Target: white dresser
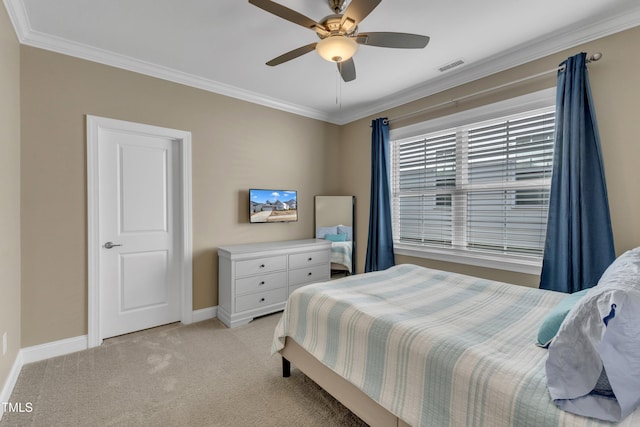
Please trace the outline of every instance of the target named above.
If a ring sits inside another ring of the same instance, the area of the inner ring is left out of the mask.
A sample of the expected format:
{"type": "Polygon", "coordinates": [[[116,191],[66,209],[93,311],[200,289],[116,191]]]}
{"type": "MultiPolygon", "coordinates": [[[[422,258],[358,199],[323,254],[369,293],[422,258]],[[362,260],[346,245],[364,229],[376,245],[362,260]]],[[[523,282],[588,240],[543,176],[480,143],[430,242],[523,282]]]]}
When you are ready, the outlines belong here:
{"type": "Polygon", "coordinates": [[[298,240],[235,245],[218,247],[219,269],[219,293],[218,318],[229,327],[233,327],[248,323],[256,317],[278,311],[283,310],[288,296],[294,289],[310,283],[330,280],[330,256],[331,242],[321,239],[298,240]]]}

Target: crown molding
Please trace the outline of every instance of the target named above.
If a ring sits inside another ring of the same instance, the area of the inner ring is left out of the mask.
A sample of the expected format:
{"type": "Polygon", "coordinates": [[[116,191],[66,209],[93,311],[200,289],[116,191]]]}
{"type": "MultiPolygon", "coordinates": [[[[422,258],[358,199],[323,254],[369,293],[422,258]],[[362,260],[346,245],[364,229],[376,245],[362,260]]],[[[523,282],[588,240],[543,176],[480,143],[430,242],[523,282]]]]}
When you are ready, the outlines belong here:
{"type": "Polygon", "coordinates": [[[434,94],[496,73],[599,38],[640,25],[640,6],[635,6],[603,21],[583,22],[501,53],[483,61],[454,70],[428,82],[399,92],[381,102],[368,103],[364,108],[357,107],[338,113],[329,113],[299,105],[173,69],[72,41],[67,39],[47,35],[32,29],[22,0],[3,0],[20,43],[31,46],[111,66],[181,84],[287,112],[339,125],[343,125],[434,94]]]}
{"type": "Polygon", "coordinates": [[[242,100],[252,103],[328,122],[328,115],[323,112],[287,102],[243,89],[159,65],[83,44],[66,39],[48,35],[32,30],[24,39],[23,44],[110,66],[173,82],[242,100]]]}
{"type": "MultiPolygon", "coordinates": [[[[491,75],[600,38],[635,27],[640,25],[640,5],[603,21],[587,23],[583,22],[527,43],[518,46],[482,61],[459,69],[420,85],[415,86],[397,93],[392,98],[379,103],[369,104],[366,109],[355,109],[339,116],[330,116],[330,121],[340,125],[346,124],[423,98],[491,75]]],[[[606,52],[602,53],[606,61],[606,52]]]]}
{"type": "Polygon", "coordinates": [[[63,38],[45,34],[32,29],[22,0],[3,0],[20,43],[26,45],[126,70],[223,95],[260,105],[323,121],[330,121],[327,113],[260,94],[166,67],[137,59],[63,38]]]}
{"type": "Polygon", "coordinates": [[[22,0],[3,0],[6,9],[17,36],[20,43],[23,43],[26,37],[31,31],[30,23],[22,0]]]}

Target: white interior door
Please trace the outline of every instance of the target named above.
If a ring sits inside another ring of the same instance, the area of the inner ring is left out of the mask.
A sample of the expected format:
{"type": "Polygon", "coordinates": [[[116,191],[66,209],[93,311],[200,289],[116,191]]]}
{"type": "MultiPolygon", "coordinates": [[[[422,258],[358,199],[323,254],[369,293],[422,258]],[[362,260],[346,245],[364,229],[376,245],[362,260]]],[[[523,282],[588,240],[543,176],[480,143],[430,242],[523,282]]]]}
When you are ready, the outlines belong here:
{"type": "Polygon", "coordinates": [[[88,251],[89,347],[99,345],[104,338],[177,321],[190,324],[192,318],[191,297],[191,190],[190,133],[176,130],[91,116],[87,116],[88,251]]]}
{"type": "Polygon", "coordinates": [[[104,338],[139,330],[180,320],[180,286],[177,271],[175,236],[178,216],[174,199],[178,186],[175,179],[180,175],[175,173],[177,156],[176,141],[164,137],[105,130],[99,134],[99,178],[101,255],[100,260],[101,324],[104,338]]]}

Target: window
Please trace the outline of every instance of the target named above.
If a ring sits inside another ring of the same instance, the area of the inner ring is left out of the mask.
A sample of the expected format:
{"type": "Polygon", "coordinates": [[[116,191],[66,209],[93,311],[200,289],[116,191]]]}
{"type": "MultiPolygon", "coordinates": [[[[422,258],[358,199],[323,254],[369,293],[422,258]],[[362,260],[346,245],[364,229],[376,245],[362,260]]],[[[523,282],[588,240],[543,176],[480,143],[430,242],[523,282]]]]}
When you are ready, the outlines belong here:
{"type": "Polygon", "coordinates": [[[445,255],[435,258],[533,273],[540,265],[544,247],[551,175],[553,160],[554,106],[547,106],[504,115],[489,120],[473,121],[474,113],[465,113],[460,123],[447,127],[402,138],[395,138],[392,132],[391,166],[394,240],[397,253],[430,257],[436,254],[445,255]],[[514,264],[524,264],[526,269],[511,268],[514,264]],[[489,265],[486,260],[492,260],[495,265],[489,265]]]}

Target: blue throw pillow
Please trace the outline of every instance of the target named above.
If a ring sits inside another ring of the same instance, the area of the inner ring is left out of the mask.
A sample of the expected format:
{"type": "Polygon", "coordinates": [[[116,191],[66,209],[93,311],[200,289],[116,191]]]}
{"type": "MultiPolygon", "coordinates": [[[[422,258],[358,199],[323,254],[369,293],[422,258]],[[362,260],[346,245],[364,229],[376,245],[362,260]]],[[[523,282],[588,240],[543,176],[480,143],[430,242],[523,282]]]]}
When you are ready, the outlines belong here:
{"type": "Polygon", "coordinates": [[[538,331],[537,344],[542,347],[547,348],[552,340],[556,335],[562,323],[569,312],[580,299],[587,293],[589,289],[586,289],[581,291],[571,294],[564,298],[545,318],[538,331]]]}
{"type": "Polygon", "coordinates": [[[326,234],[325,237],[325,239],[333,242],[342,242],[346,241],[346,237],[348,237],[344,234],[326,234]]]}

